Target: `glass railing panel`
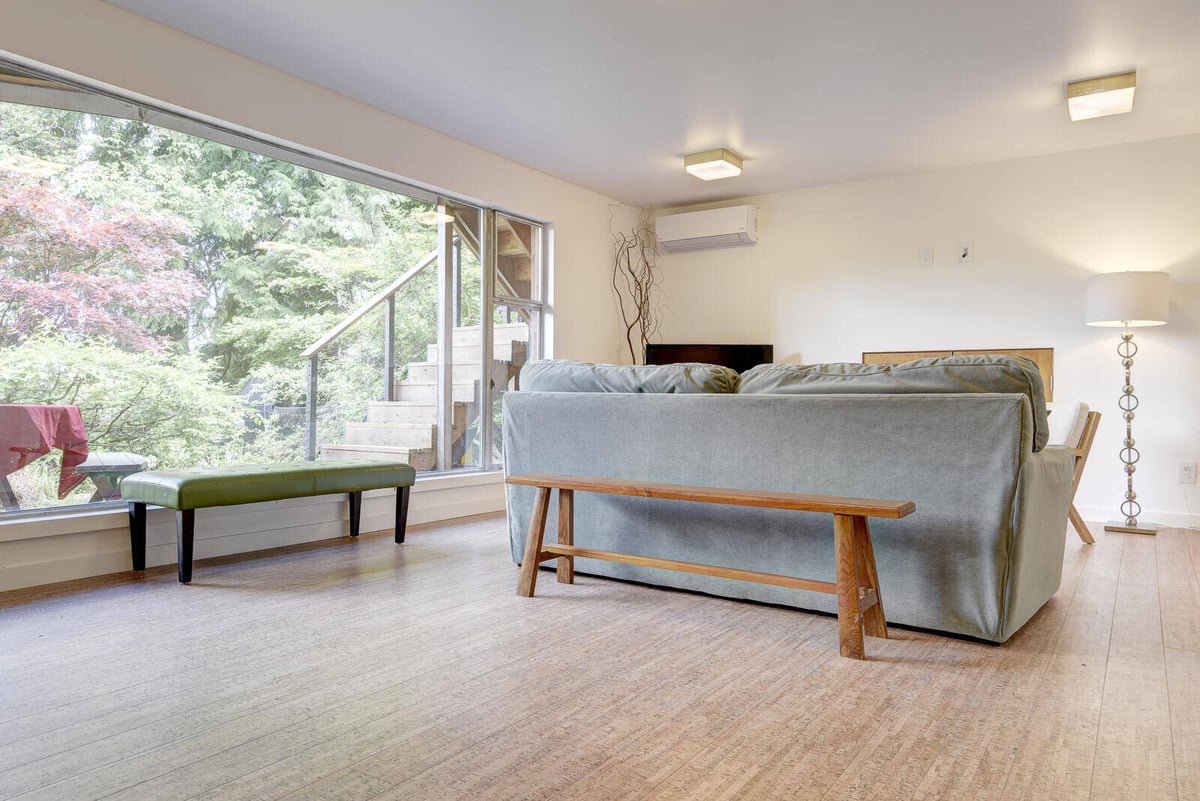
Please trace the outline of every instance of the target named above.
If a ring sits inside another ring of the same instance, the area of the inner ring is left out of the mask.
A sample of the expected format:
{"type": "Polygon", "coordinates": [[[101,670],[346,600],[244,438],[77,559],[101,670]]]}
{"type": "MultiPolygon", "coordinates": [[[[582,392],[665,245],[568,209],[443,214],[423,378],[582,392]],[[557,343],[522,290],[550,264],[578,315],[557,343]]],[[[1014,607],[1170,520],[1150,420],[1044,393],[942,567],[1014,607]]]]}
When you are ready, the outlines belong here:
{"type": "Polygon", "coordinates": [[[497,304],[494,311],[493,336],[496,353],[505,357],[505,370],[494,373],[495,388],[491,412],[493,428],[493,464],[503,465],[503,442],[502,419],[503,398],[506,392],[519,389],[519,376],[521,367],[532,357],[531,346],[536,340],[538,327],[540,323],[540,312],[528,309],[497,304]]]}

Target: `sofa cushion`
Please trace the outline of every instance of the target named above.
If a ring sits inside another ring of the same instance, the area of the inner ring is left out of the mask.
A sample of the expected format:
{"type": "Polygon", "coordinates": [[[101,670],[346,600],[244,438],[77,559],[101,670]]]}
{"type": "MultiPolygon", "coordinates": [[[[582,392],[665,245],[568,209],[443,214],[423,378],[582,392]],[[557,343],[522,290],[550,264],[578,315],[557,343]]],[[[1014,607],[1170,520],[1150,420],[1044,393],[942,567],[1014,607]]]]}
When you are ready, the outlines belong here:
{"type": "Polygon", "coordinates": [[[521,369],[520,384],[521,390],[559,392],[667,393],[736,393],[740,376],[732,369],[716,365],[697,363],[686,363],[666,365],[632,365],[596,364],[567,360],[548,359],[528,362],[521,369]]]}
{"type": "Polygon", "coordinates": [[[876,394],[899,393],[1021,393],[1029,397],[1034,419],[1034,451],[1040,451],[1048,441],[1048,422],[1041,374],[1034,362],[1024,357],[1005,355],[957,355],[922,359],[898,364],[875,364],[839,363],[804,365],[782,364],[759,365],[742,374],[738,392],[742,394],[876,394]]]}

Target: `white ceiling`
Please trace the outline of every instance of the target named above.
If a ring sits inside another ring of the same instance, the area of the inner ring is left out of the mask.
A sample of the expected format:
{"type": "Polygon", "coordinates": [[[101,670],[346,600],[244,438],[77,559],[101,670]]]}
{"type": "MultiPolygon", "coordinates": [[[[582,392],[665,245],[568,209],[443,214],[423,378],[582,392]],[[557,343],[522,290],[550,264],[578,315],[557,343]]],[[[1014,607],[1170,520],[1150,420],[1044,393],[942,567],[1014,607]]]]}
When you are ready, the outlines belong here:
{"type": "Polygon", "coordinates": [[[1200,132],[1200,0],[616,0],[425,0],[109,0],[116,5],[550,174],[621,200],[670,205],[773,192],[867,177],[936,169],[1200,132]],[[1064,102],[1065,82],[1134,69],[1139,73],[1134,113],[1072,124],[1064,102]],[[740,178],[704,183],[682,172],[684,153],[727,145],[746,158],[740,178]]]}

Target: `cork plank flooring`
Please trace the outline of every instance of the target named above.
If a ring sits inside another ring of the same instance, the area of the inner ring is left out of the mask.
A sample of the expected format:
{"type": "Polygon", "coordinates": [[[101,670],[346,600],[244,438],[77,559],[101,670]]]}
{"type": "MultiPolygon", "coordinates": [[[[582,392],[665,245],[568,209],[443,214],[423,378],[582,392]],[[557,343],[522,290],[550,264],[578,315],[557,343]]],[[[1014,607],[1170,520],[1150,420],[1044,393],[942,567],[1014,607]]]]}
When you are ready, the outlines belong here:
{"type": "Polygon", "coordinates": [[[1200,531],[1167,528],[1154,537],[1096,531],[1091,548],[1069,535],[1061,590],[1009,644],[995,646],[894,627],[892,641],[868,640],[868,662],[839,658],[835,618],[582,576],[569,588],[542,574],[536,598],[518,598],[503,517],[411,528],[406,545],[395,546],[389,532],[198,563],[193,584],[180,586],[169,567],[0,594],[0,800],[382,801],[464,799],[837,799],[1200,800],[1200,531]]]}

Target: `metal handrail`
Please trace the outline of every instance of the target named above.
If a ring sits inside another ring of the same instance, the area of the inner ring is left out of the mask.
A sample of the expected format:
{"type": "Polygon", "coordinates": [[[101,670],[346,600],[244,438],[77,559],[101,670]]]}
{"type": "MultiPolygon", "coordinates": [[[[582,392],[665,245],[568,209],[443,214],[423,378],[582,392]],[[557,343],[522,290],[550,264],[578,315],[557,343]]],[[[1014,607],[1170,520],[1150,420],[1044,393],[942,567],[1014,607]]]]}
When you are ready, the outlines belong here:
{"type": "MultiPolygon", "coordinates": [[[[307,370],[308,398],[307,409],[306,460],[316,459],[317,422],[318,358],[321,351],[381,304],[386,302],[388,307],[385,323],[385,401],[393,400],[395,377],[394,345],[395,335],[395,296],[404,286],[423,270],[437,262],[441,248],[435,248],[413,267],[378,292],[302,352],[301,356],[308,360],[307,370]]],[[[480,250],[479,240],[471,230],[456,219],[453,223],[453,234],[478,255],[480,250]]],[[[516,294],[503,275],[498,275],[499,279],[508,292],[516,294]]],[[[518,313],[526,317],[528,313],[518,308],[518,313]]]]}
{"type": "Polygon", "coordinates": [[[376,307],[392,296],[419,273],[437,260],[439,250],[435,249],[410,270],[382,289],[336,326],[302,352],[301,357],[310,359],[376,307]]]}
{"type": "Polygon", "coordinates": [[[388,307],[385,324],[385,400],[393,400],[395,370],[394,353],[395,294],[419,273],[437,261],[439,250],[434,249],[412,268],[382,289],[301,353],[301,357],[308,359],[307,372],[308,398],[307,406],[305,458],[310,461],[316,458],[317,437],[318,357],[321,351],[379,305],[386,302],[388,307]]]}

